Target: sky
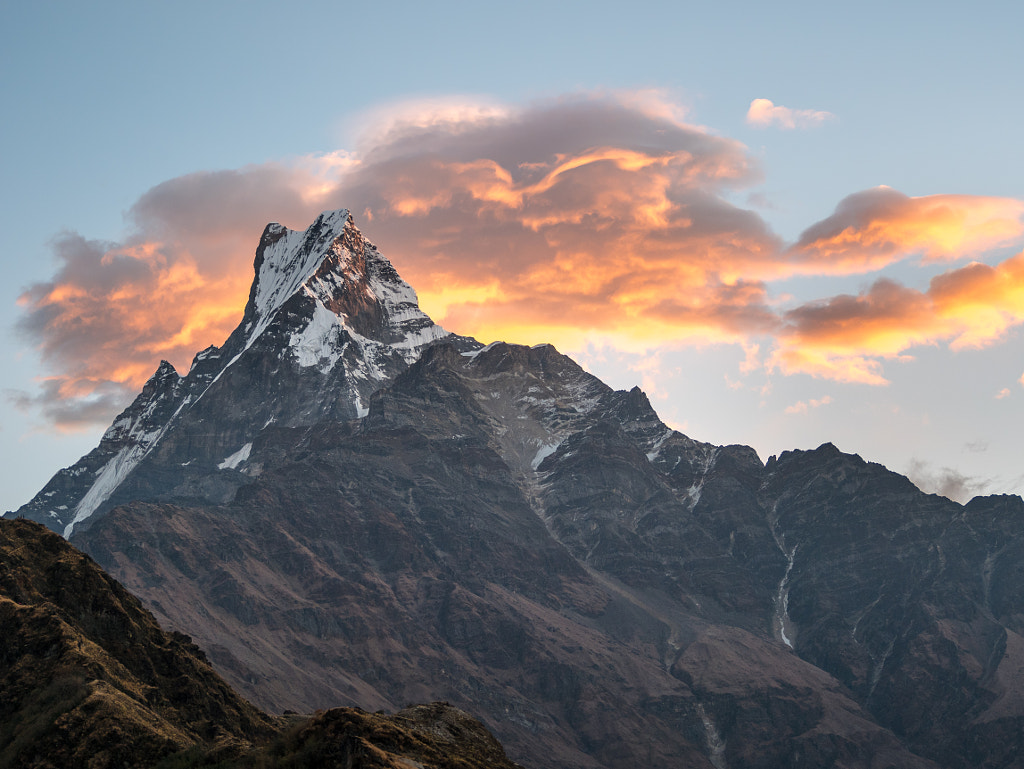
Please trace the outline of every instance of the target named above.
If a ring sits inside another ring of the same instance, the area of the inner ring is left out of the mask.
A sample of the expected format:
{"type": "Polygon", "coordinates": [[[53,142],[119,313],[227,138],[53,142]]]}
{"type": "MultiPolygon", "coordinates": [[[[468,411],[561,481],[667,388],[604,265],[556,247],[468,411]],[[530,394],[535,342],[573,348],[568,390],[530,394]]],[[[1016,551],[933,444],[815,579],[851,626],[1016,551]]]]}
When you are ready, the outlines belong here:
{"type": "Polygon", "coordinates": [[[551,342],[617,389],[641,385],[664,420],[699,441],[750,444],[762,457],[829,442],[909,476],[923,489],[963,501],[976,494],[1024,492],[1019,434],[1024,426],[1024,153],[1021,139],[1024,6],[1018,3],[620,3],[188,2],[6,3],[0,61],[0,353],[1,510],[17,509],[57,471],[91,449],[164,358],[185,374],[194,352],[223,341],[242,315],[259,235],[270,220],[303,230],[322,209],[349,208],[362,231],[418,291],[423,308],[447,329],[486,341],[551,342]]]}

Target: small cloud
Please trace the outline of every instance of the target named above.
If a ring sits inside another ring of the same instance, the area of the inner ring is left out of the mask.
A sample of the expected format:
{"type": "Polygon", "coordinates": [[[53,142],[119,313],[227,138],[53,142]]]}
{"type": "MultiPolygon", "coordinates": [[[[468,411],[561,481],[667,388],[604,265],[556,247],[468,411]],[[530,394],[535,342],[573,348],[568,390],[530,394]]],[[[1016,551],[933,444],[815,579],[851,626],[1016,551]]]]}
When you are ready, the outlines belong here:
{"type": "Polygon", "coordinates": [[[807,413],[810,409],[814,409],[824,405],[830,404],[832,401],[831,397],[827,395],[820,399],[811,399],[808,401],[799,401],[791,406],[785,408],[785,413],[790,414],[802,414],[807,413]]]}
{"type": "Polygon", "coordinates": [[[113,381],[90,382],[87,388],[60,378],[50,378],[41,382],[38,394],[32,394],[19,390],[7,390],[4,394],[7,401],[20,411],[27,413],[39,413],[61,433],[70,433],[85,430],[108,424],[111,417],[130,402],[132,397],[132,388],[113,381]]]}
{"type": "Polygon", "coordinates": [[[759,192],[755,192],[747,195],[747,201],[750,206],[761,209],[774,211],[778,211],[779,207],[765,195],[759,192]]]}
{"type": "Polygon", "coordinates": [[[1003,388],[994,396],[996,400],[997,399],[1003,399],[1009,396],[1011,392],[1009,388],[1003,388]]]}
{"type": "Polygon", "coordinates": [[[744,361],[740,363],[739,368],[742,373],[748,374],[761,368],[762,364],[759,356],[760,350],[760,345],[756,344],[744,344],[743,347],[745,353],[745,357],[744,361]]]}
{"type": "Polygon", "coordinates": [[[978,441],[969,442],[965,444],[965,448],[972,453],[983,453],[987,451],[989,447],[988,442],[980,440],[978,441]]]}
{"type": "Polygon", "coordinates": [[[991,485],[991,481],[965,475],[952,468],[945,467],[935,472],[928,463],[917,459],[912,459],[906,474],[909,479],[923,492],[937,494],[962,504],[968,501],[991,485]]]}
{"type": "Polygon", "coordinates": [[[836,119],[833,114],[825,111],[806,109],[794,109],[774,104],[770,99],[758,98],[751,102],[746,118],[747,123],[753,126],[762,128],[774,125],[782,129],[787,130],[811,128],[829,120],[836,119]]]}
{"type": "Polygon", "coordinates": [[[1021,385],[1023,388],[1024,386],[1024,374],[1022,374],[1018,381],[1021,385]]]}

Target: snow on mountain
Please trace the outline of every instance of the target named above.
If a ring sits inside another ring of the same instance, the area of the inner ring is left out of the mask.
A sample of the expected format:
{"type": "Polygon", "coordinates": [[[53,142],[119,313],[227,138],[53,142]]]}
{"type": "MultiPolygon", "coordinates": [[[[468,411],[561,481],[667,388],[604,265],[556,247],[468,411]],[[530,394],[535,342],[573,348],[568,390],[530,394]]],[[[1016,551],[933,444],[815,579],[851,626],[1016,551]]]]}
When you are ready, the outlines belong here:
{"type": "Polygon", "coordinates": [[[242,321],[221,347],[209,347],[196,355],[187,375],[181,378],[169,363],[163,362],[135,401],[115,420],[97,447],[73,466],[59,471],[41,492],[15,514],[42,522],[66,536],[84,521],[118,501],[120,489],[140,487],[149,496],[184,494],[229,494],[231,482],[204,480],[202,474],[218,470],[228,474],[240,472],[259,433],[272,424],[285,427],[311,424],[326,416],[342,419],[366,416],[370,395],[420,356],[424,349],[442,339],[457,340],[465,350],[480,347],[472,340],[453,336],[420,310],[415,292],[374,245],[363,238],[347,209],[323,212],[305,231],[294,231],[274,222],[265,228],[256,253],[253,282],[242,321]],[[132,481],[133,474],[154,452],[174,456],[179,476],[132,481]],[[218,391],[214,405],[205,395],[218,391]]]}

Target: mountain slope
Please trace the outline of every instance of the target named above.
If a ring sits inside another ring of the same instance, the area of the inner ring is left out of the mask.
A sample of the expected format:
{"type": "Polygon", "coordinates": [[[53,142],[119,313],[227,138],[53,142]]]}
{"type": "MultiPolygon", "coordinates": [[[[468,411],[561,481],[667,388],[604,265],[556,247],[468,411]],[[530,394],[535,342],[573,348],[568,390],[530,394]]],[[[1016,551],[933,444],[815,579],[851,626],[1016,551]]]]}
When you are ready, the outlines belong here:
{"type": "Polygon", "coordinates": [[[411,707],[392,716],[339,708],[308,718],[272,719],[235,695],[212,669],[201,651],[186,637],[161,631],[149,613],[90,559],[41,526],[22,520],[0,522],[0,734],[0,767],[151,767],[155,766],[298,767],[346,766],[367,769],[408,769],[411,765],[435,769],[515,769],[500,745],[478,721],[445,703],[411,707]]]}
{"type": "MultiPolygon", "coordinates": [[[[174,626],[192,626],[221,668],[247,695],[271,708],[306,709],[334,701],[389,708],[411,699],[439,697],[480,713],[517,759],[531,766],[631,766],[635,763],[774,766],[800,755],[825,755],[836,766],[860,766],[866,745],[898,766],[926,766],[855,702],[838,681],[802,660],[770,635],[772,590],[786,563],[775,547],[771,585],[759,584],[692,514],[693,494],[677,499],[670,483],[716,485],[707,476],[714,450],[671,431],[659,422],[642,394],[613,392],[552,348],[496,344],[469,354],[438,344],[372,398],[366,418],[305,429],[268,428],[254,444],[249,460],[263,471],[226,506],[187,506],[141,502],[117,508],[75,539],[135,588],[174,626]]],[[[725,448],[717,453],[744,468],[749,452],[725,448]]]]}
{"type": "Polygon", "coordinates": [[[136,599],[100,570],[94,562],[54,534],[26,521],[1,521],[0,526],[0,751],[1,766],[143,766],[197,743],[233,742],[244,744],[270,736],[276,730],[271,719],[235,695],[210,666],[204,655],[184,635],[164,633],[136,599]]]}
{"type": "Polygon", "coordinates": [[[140,596],[165,625],[191,632],[238,690],[266,708],[304,710],[343,703],[391,710],[411,701],[442,699],[481,715],[519,761],[534,767],[620,767],[674,765],[701,767],[1012,767],[1023,763],[1024,502],[1018,497],[978,498],[965,507],[919,491],[904,478],[830,446],[761,460],[750,447],[702,444],[665,426],[641,391],[615,392],[548,345],[481,344],[440,331],[415,307],[415,295],[341,211],[322,215],[304,234],[269,225],[256,252],[255,279],[242,322],[223,346],[201,352],[185,378],[163,366],[94,452],[56,478],[21,513],[61,529],[140,596]]]}

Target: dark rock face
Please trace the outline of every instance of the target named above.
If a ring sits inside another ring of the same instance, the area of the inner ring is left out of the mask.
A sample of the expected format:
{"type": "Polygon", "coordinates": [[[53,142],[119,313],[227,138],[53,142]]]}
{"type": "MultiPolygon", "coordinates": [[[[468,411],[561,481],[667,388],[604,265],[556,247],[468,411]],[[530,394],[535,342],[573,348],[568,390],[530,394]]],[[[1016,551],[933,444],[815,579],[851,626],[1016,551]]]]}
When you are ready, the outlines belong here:
{"type": "Polygon", "coordinates": [[[46,521],[63,493],[70,513],[56,515],[74,541],[139,595],[164,624],[193,634],[231,684],[264,708],[302,710],[346,704],[376,709],[441,698],[483,717],[518,761],[532,767],[1008,767],[1024,765],[1024,504],[1019,497],[978,498],[965,506],[921,493],[904,478],[828,445],[761,461],[750,447],[702,444],[664,426],[641,391],[615,392],[549,346],[487,345],[446,334],[420,312],[410,289],[342,213],[324,216],[303,234],[268,226],[256,257],[257,274],[243,322],[223,347],[201,352],[186,378],[163,367],[95,451],[55,480],[22,512],[46,521]]]}
{"type": "Polygon", "coordinates": [[[0,766],[46,768],[90,766],[96,769],[157,766],[284,767],[359,767],[363,769],[406,769],[414,765],[430,769],[516,769],[496,739],[474,718],[444,702],[411,707],[392,716],[336,708],[311,717],[271,718],[237,696],[212,669],[201,651],[185,636],[160,630],[151,614],[89,558],[43,527],[24,520],[0,522],[0,766]]]}
{"type": "Polygon", "coordinates": [[[235,695],[210,666],[202,652],[185,635],[163,632],[138,600],[100,570],[93,561],[44,528],[28,521],[0,521],[0,766],[49,767],[80,766],[110,767],[151,766],[160,758],[199,743],[225,741],[245,744],[274,734],[272,720],[235,695]]]}
{"type": "Polygon", "coordinates": [[[837,677],[880,722],[890,728],[918,752],[950,766],[1012,766],[1024,759],[1024,712],[1018,656],[1022,641],[1015,618],[1020,612],[1019,576],[1024,507],[1019,497],[977,498],[964,507],[940,497],[923,495],[903,477],[826,445],[815,451],[787,453],[768,465],[763,492],[784,547],[797,550],[789,583],[788,607],[801,656],[837,677]]]}

